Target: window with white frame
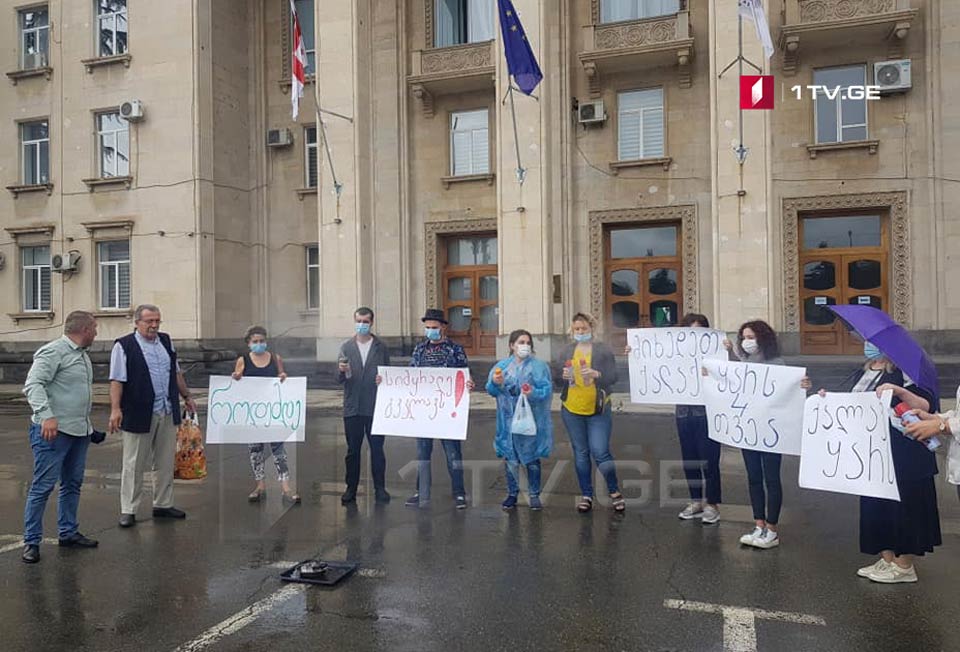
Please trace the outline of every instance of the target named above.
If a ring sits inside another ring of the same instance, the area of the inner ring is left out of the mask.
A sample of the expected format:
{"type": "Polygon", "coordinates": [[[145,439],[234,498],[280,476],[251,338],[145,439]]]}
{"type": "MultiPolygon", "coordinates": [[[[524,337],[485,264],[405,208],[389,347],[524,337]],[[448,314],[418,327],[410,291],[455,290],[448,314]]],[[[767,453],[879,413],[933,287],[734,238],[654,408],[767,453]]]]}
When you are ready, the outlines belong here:
{"type": "Polygon", "coordinates": [[[867,102],[866,98],[856,99],[845,97],[847,88],[851,86],[864,86],[866,82],[866,68],[863,64],[814,70],[814,84],[818,87],[815,99],[816,143],[837,143],[866,140],[868,136],[867,121],[867,102]],[[834,95],[831,99],[823,90],[824,86],[834,95]]]}
{"type": "Polygon", "coordinates": [[[319,308],[320,301],[319,278],[319,249],[318,245],[315,244],[306,246],[306,272],[307,308],[311,310],[315,310],[319,308]]]}
{"type": "Polygon", "coordinates": [[[51,283],[50,246],[25,246],[20,248],[20,252],[22,276],[22,308],[24,312],[49,311],[51,304],[51,283]]]}
{"type": "Polygon", "coordinates": [[[489,138],[488,109],[483,109],[476,110],[455,112],[451,114],[450,136],[451,158],[451,176],[462,176],[489,173],[489,138]]]}
{"type": "MultiPolygon", "coordinates": [[[[316,71],[315,28],[314,5],[314,0],[295,0],[295,5],[297,17],[300,25],[306,58],[305,75],[313,75],[316,71]]],[[[292,18],[291,20],[291,44],[292,42],[292,18]]]]}
{"type": "Polygon", "coordinates": [[[304,128],[304,148],[305,161],[304,165],[305,177],[305,188],[316,188],[318,184],[317,131],[316,126],[309,126],[304,128]]]}
{"type": "Polygon", "coordinates": [[[19,10],[18,15],[19,21],[21,58],[21,69],[27,70],[48,66],[49,31],[48,6],[40,6],[19,10]]]}
{"type": "Polygon", "coordinates": [[[49,138],[48,121],[44,119],[30,122],[24,122],[20,124],[22,174],[22,182],[26,185],[36,185],[48,183],[50,166],[49,159],[49,138]]]}
{"type": "Polygon", "coordinates": [[[128,176],[130,172],[130,151],[129,124],[127,120],[121,117],[119,111],[108,112],[96,114],[97,145],[99,165],[99,178],[119,177],[128,176]]]}
{"type": "Polygon", "coordinates": [[[97,17],[98,55],[102,57],[117,56],[128,52],[128,31],[127,0],[95,0],[97,17]]]}
{"type": "Polygon", "coordinates": [[[618,158],[623,161],[662,157],[665,149],[664,128],[663,88],[648,89],[622,92],[618,94],[618,158]]]}
{"type": "Polygon", "coordinates": [[[495,4],[493,0],[434,0],[434,47],[446,47],[463,44],[487,41],[494,39],[495,19],[495,4]]]}
{"type": "Polygon", "coordinates": [[[131,286],[130,247],[130,240],[98,241],[97,249],[99,273],[100,299],[100,308],[108,310],[113,309],[125,309],[130,307],[131,286]]]}
{"type": "Polygon", "coordinates": [[[606,23],[649,18],[666,15],[675,14],[681,10],[681,0],[601,0],[601,22],[606,23]]]}

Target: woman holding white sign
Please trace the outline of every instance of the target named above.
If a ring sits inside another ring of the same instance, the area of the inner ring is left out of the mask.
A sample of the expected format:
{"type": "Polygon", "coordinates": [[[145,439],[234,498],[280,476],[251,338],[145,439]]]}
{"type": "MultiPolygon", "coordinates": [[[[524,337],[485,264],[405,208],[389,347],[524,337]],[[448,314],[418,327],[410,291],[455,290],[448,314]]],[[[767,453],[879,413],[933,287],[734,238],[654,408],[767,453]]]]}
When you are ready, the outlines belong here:
{"type": "Polygon", "coordinates": [[[516,330],[509,335],[510,356],[496,364],[490,371],[486,388],[489,394],[497,399],[497,428],[494,446],[497,457],[505,460],[508,495],[501,505],[504,510],[513,509],[517,503],[519,492],[519,468],[521,464],[527,468],[529,505],[534,512],[543,508],[540,497],[541,459],[549,456],[553,444],[551,410],[552,382],[549,366],[535,357],[532,334],[525,330],[516,330]],[[523,401],[528,407],[521,406],[521,396],[523,401]]]}
{"type": "Polygon", "coordinates": [[[591,456],[604,477],[614,510],[622,513],[625,509],[625,500],[619,489],[614,460],[610,452],[612,421],[609,391],[619,378],[614,355],[610,347],[593,339],[597,323],[594,317],[586,313],[576,313],[573,318],[570,332],[574,341],[560,351],[556,366],[561,370],[561,417],[568,432],[574,453],[576,473],[582,494],[577,503],[577,510],[582,513],[589,512],[593,506],[593,492],[591,456]]]}

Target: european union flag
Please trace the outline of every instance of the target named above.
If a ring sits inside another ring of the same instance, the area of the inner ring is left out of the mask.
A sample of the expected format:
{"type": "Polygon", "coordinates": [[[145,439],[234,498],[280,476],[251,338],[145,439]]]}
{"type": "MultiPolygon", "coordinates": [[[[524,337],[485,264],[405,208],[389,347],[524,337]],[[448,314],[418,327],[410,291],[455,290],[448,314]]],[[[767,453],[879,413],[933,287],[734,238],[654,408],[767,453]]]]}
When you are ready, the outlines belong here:
{"type": "Polygon", "coordinates": [[[504,49],[509,73],[515,80],[520,90],[529,96],[544,77],[528,41],[521,23],[511,0],[497,0],[504,49]]]}

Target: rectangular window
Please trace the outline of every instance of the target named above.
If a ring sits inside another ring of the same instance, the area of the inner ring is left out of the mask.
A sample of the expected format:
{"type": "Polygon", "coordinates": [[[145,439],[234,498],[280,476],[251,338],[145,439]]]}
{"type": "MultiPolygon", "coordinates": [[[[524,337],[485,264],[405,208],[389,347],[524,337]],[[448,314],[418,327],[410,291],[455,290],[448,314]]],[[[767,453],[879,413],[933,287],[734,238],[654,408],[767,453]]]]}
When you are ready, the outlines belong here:
{"type": "Polygon", "coordinates": [[[673,225],[656,227],[629,227],[610,231],[611,259],[619,259],[653,257],[670,257],[678,255],[678,228],[673,225]]]}
{"type": "Polygon", "coordinates": [[[22,308],[24,312],[43,311],[49,311],[51,303],[50,299],[51,285],[50,250],[49,246],[31,246],[20,248],[22,275],[22,308]]]}
{"type": "Polygon", "coordinates": [[[879,215],[861,215],[853,216],[845,215],[843,216],[815,217],[803,217],[801,223],[803,246],[804,250],[843,248],[882,247],[882,223],[879,215]]]}
{"type": "Polygon", "coordinates": [[[106,241],[97,243],[100,292],[100,309],[125,309],[130,307],[131,286],[130,281],[130,243],[127,239],[116,241],[106,241]]]}
{"type": "Polygon", "coordinates": [[[48,12],[47,6],[41,6],[18,11],[20,35],[21,57],[21,69],[28,70],[48,66],[49,31],[48,12]]]}
{"type": "Polygon", "coordinates": [[[305,163],[304,167],[305,173],[305,187],[310,188],[316,188],[318,184],[317,134],[317,126],[310,126],[304,128],[305,158],[305,163]]]}
{"type": "Polygon", "coordinates": [[[98,46],[98,54],[102,57],[121,55],[128,52],[128,33],[127,0],[96,0],[98,46]]]}
{"type": "Polygon", "coordinates": [[[814,85],[827,88],[836,93],[836,97],[830,98],[819,87],[815,100],[816,143],[831,143],[867,140],[867,99],[852,99],[843,97],[848,86],[864,86],[866,82],[866,67],[862,65],[849,66],[820,69],[814,71],[814,85]]]}
{"type": "Polygon", "coordinates": [[[97,143],[100,178],[129,176],[130,170],[130,160],[129,123],[118,112],[101,113],[96,115],[97,143]]]}
{"type": "Polygon", "coordinates": [[[606,23],[649,18],[666,15],[675,14],[680,11],[680,0],[602,0],[601,7],[601,22],[606,23]]]}
{"type": "Polygon", "coordinates": [[[47,120],[20,123],[22,170],[22,180],[25,185],[34,185],[45,184],[49,182],[49,133],[47,120]]]}
{"type": "Polygon", "coordinates": [[[494,36],[495,17],[493,0],[434,0],[435,31],[434,47],[444,47],[492,40],[494,36]]]}
{"type": "MultiPolygon", "coordinates": [[[[315,74],[316,53],[315,46],[315,29],[314,0],[295,0],[295,7],[297,16],[300,26],[306,57],[306,66],[304,71],[306,75],[311,75],[315,74]]],[[[291,45],[292,43],[292,17],[291,19],[291,45]]]]}
{"type": "Polygon", "coordinates": [[[618,96],[618,157],[621,161],[660,157],[664,156],[664,125],[663,88],[621,92],[618,96]]]}
{"type": "Polygon", "coordinates": [[[320,299],[319,284],[319,250],[318,245],[308,245],[306,248],[306,277],[307,299],[307,308],[311,310],[315,310],[319,308],[320,299]]]}
{"type": "Polygon", "coordinates": [[[489,170],[488,109],[483,109],[469,111],[455,112],[451,114],[451,176],[461,176],[479,174],[487,174],[489,170]]]}

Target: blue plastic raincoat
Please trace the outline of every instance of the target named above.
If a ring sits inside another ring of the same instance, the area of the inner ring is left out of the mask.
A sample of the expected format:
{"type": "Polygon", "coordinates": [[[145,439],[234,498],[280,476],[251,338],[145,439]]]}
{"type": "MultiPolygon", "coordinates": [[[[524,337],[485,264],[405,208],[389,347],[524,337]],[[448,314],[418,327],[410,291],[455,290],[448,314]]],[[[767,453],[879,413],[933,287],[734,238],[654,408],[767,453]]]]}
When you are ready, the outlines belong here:
{"type": "Polygon", "coordinates": [[[546,363],[532,356],[521,362],[513,355],[495,364],[489,373],[486,391],[497,400],[497,429],[494,445],[496,455],[507,460],[520,462],[525,465],[550,455],[553,444],[551,405],[553,387],[550,368],[546,363]],[[515,408],[523,383],[531,384],[532,391],[528,398],[537,426],[537,436],[514,435],[510,432],[515,408]],[[494,371],[498,368],[502,369],[504,378],[502,386],[493,382],[494,371]]]}

